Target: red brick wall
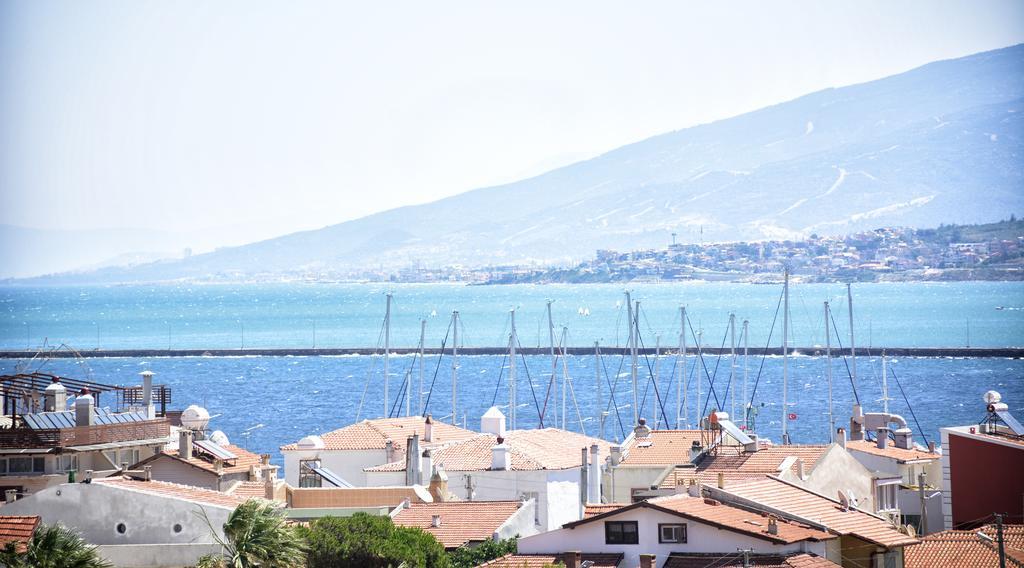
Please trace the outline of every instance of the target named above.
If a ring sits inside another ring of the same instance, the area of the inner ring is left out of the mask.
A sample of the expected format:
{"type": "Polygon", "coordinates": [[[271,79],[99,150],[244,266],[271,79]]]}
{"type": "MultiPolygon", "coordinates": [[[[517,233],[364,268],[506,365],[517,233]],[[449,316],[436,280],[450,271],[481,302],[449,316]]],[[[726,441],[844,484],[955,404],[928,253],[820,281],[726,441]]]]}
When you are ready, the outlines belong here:
{"type": "Polygon", "coordinates": [[[1024,446],[1008,446],[961,436],[950,433],[948,450],[950,467],[953,529],[971,528],[990,521],[992,513],[1003,513],[1007,515],[1003,521],[1009,523],[1024,523],[1024,450],[1024,446]]]}

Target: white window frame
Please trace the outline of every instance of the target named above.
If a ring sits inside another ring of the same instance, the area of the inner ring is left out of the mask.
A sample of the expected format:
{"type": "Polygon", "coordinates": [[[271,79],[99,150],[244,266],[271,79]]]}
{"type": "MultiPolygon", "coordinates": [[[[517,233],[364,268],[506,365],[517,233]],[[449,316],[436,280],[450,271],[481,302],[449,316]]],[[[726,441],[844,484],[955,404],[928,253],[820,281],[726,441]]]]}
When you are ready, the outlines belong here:
{"type": "Polygon", "coordinates": [[[658,523],[658,543],[664,543],[683,544],[687,543],[687,528],[685,523],[658,523]],[[666,529],[669,529],[669,537],[666,539],[666,529]]]}
{"type": "Polygon", "coordinates": [[[892,480],[877,480],[875,486],[875,512],[881,513],[894,512],[899,512],[899,490],[901,483],[900,479],[892,480]]]}

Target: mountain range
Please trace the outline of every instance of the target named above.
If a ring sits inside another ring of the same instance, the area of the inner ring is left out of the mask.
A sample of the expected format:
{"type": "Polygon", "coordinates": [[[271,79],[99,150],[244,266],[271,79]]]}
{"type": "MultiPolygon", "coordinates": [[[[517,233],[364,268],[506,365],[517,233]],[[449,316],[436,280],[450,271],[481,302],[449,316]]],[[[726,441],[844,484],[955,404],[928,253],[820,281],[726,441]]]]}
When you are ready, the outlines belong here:
{"type": "Polygon", "coordinates": [[[475,190],[428,204],[397,208],[344,223],[181,259],[50,276],[47,281],[82,282],[150,281],[214,276],[310,272],[376,267],[467,265],[567,261],[591,256],[599,248],[623,250],[665,246],[668,242],[725,241],[798,238],[812,234],[843,234],[885,226],[927,226],[994,221],[1024,209],[1024,44],[952,60],[935,62],[904,73],[861,84],[825,90],[739,116],[662,134],[523,181],[475,190]]]}

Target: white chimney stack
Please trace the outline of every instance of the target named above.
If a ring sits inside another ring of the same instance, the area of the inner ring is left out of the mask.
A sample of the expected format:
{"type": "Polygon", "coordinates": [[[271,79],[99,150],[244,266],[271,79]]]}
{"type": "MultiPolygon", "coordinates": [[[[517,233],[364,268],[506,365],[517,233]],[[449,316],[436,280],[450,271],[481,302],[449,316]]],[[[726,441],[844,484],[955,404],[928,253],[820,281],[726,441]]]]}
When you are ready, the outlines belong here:
{"type": "Polygon", "coordinates": [[[47,386],[44,392],[44,411],[49,412],[57,412],[66,410],[67,402],[67,390],[60,382],[58,377],[54,377],[51,384],[47,386]]]}
{"type": "Polygon", "coordinates": [[[842,448],[847,449],[847,434],[845,428],[840,427],[837,431],[836,441],[842,448]]]}
{"type": "MultiPolygon", "coordinates": [[[[424,431],[424,443],[431,443],[433,440],[432,432],[433,424],[432,419],[430,414],[427,414],[425,418],[424,431]]],[[[426,475],[430,475],[429,470],[426,475]]]]}
{"type": "Polygon", "coordinates": [[[876,432],[876,444],[879,449],[886,449],[888,444],[888,436],[889,428],[878,428],[876,432]]]}
{"type": "Polygon", "coordinates": [[[421,461],[422,466],[421,469],[421,483],[425,485],[428,484],[434,472],[432,453],[432,450],[427,449],[422,452],[421,461]]]}
{"type": "Polygon", "coordinates": [[[81,394],[77,397],[75,402],[76,420],[76,426],[81,427],[88,426],[92,426],[94,422],[94,400],[87,387],[82,389],[81,394]]]}
{"type": "Polygon", "coordinates": [[[147,370],[140,373],[143,380],[142,391],[142,406],[149,419],[155,419],[155,413],[152,401],[152,378],[155,374],[151,371],[147,370]]]}
{"type": "Polygon", "coordinates": [[[601,503],[601,469],[599,459],[599,447],[596,443],[591,445],[590,450],[590,471],[588,488],[589,492],[588,501],[591,503],[601,503]]]}
{"type": "Polygon", "coordinates": [[[505,436],[506,430],[506,417],[497,407],[493,406],[481,417],[481,432],[490,434],[501,437],[505,436]]]}
{"type": "Polygon", "coordinates": [[[492,447],[492,470],[509,470],[511,465],[510,462],[510,455],[508,446],[504,442],[504,438],[498,436],[496,445],[492,447]]]}

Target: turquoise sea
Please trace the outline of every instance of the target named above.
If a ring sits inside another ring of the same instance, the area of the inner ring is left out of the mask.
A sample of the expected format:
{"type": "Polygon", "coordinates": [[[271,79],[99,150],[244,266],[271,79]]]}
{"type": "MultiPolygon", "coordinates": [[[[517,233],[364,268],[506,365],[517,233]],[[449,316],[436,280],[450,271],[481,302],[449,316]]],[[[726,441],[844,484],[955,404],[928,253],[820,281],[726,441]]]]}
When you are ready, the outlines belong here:
{"type": "MultiPolygon", "coordinates": [[[[551,298],[554,325],[567,327],[569,345],[625,344],[621,285],[468,287],[459,285],[260,285],[0,288],[0,348],[67,344],[76,348],[223,348],[244,347],[313,347],[327,347],[377,346],[387,288],[394,292],[392,345],[411,346],[418,341],[420,318],[427,318],[427,345],[441,345],[452,309],[459,309],[463,324],[459,332],[466,346],[496,346],[508,343],[508,310],[515,305],[522,345],[547,345],[545,304],[551,298]]],[[[216,416],[210,426],[225,431],[234,442],[279,458],[277,447],[311,433],[327,431],[361,418],[383,416],[381,361],[377,357],[165,357],[35,361],[27,367],[114,384],[133,384],[145,368],[174,389],[174,407],[203,404],[216,416]]],[[[861,284],[853,286],[858,346],[961,346],[1001,347],[1024,345],[1024,285],[1017,283],[861,284]]],[[[1001,391],[1012,412],[1024,413],[1024,361],[992,358],[901,358],[892,361],[888,385],[891,411],[903,414],[915,430],[935,440],[941,426],[978,422],[985,414],[980,395],[991,388],[1001,391]]],[[[721,346],[729,313],[750,321],[750,345],[764,346],[782,286],[712,283],[634,284],[633,297],[641,301],[641,331],[646,345],[677,343],[679,330],[678,307],[685,304],[695,330],[703,330],[703,344],[721,346]]],[[[595,357],[568,357],[565,369],[573,385],[566,397],[566,427],[598,434],[603,410],[605,438],[621,439],[633,420],[628,360],[609,355],[600,361],[603,385],[598,395],[595,357]]],[[[827,441],[827,360],[800,356],[790,359],[787,414],[796,414],[787,424],[795,444],[827,441]]],[[[712,406],[743,408],[743,360],[713,357],[687,359],[688,414],[691,422],[712,406]],[[714,383],[714,396],[695,401],[698,381],[705,398],[714,383]]],[[[479,416],[493,403],[508,406],[507,359],[499,356],[460,357],[457,419],[477,428],[479,416]]],[[[844,345],[849,334],[844,285],[795,285],[791,286],[792,343],[803,346],[824,343],[822,301],[830,300],[844,345]]],[[[747,362],[747,398],[757,410],[756,429],[763,436],[778,440],[783,416],[781,357],[751,357],[747,362]]],[[[641,359],[640,380],[641,416],[674,423],[680,362],[674,357],[641,359]]],[[[518,364],[519,427],[537,426],[551,377],[551,360],[531,355],[518,364]]],[[[424,366],[426,412],[451,421],[451,357],[428,357],[424,366]]],[[[867,408],[883,407],[880,358],[860,356],[857,362],[856,394],[867,408]]],[[[412,412],[420,412],[419,368],[412,357],[393,357],[391,366],[389,411],[404,412],[404,401],[396,401],[408,372],[413,384],[412,412]]],[[[835,424],[846,424],[855,397],[847,361],[838,357],[832,362],[835,424]]],[[[556,390],[545,409],[545,425],[561,424],[561,393],[556,390]]],[[[12,373],[22,361],[0,360],[0,372],[12,373]]],[[[778,345],[780,326],[771,344],[778,345]]]]}

